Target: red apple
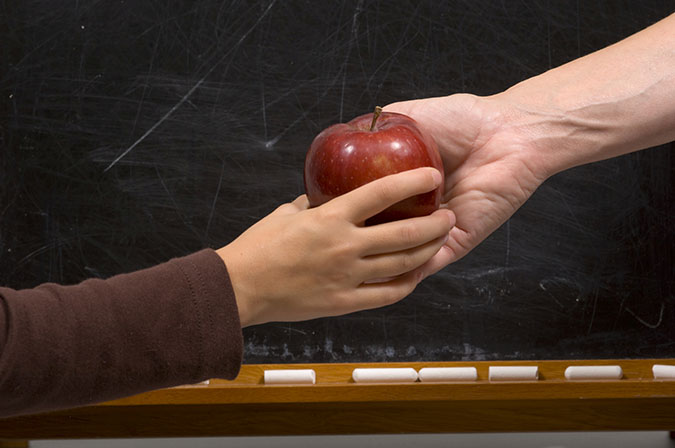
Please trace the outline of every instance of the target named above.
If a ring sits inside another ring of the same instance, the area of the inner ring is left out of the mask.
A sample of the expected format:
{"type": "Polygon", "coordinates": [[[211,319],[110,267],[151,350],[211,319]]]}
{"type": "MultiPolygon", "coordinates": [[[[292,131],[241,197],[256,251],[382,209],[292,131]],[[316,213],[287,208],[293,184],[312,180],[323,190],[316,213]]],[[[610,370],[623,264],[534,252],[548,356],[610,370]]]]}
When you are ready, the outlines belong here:
{"type": "MultiPolygon", "coordinates": [[[[304,169],[304,178],[305,188],[311,207],[315,207],[381,177],[420,167],[433,167],[444,173],[442,162],[436,144],[430,136],[424,133],[413,119],[403,114],[384,112],[378,106],[374,113],[366,114],[353,119],[349,122],[332,125],[316,136],[307,154],[304,169]]],[[[366,225],[374,224],[430,214],[439,208],[442,192],[443,182],[439,187],[430,192],[412,197],[395,204],[366,221],[366,225]]]]}

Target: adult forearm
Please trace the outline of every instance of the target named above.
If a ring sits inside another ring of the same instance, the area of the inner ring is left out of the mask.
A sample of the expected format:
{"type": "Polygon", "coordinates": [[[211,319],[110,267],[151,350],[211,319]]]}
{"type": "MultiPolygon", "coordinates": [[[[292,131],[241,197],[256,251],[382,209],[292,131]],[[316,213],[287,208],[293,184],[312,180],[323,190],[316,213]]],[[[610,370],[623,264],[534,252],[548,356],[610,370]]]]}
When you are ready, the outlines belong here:
{"type": "Polygon", "coordinates": [[[493,98],[506,103],[511,112],[507,122],[534,139],[533,154],[540,168],[547,176],[571,167],[666,143],[675,139],[675,13],[652,26],[618,43],[522,82],[493,98]]]}

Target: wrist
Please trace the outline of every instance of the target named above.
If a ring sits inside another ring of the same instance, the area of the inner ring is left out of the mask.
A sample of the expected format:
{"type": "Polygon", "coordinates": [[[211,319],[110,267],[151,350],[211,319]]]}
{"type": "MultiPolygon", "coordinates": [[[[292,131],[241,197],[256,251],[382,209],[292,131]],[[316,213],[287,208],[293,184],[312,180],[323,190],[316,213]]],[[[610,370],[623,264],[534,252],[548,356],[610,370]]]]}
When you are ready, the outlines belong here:
{"type": "Polygon", "coordinates": [[[252,305],[250,297],[252,295],[247,291],[247,287],[243,283],[243,279],[239,267],[236,255],[232,253],[229,245],[216,250],[217,255],[221,258],[226,267],[234,293],[238,311],[240,323],[242,328],[252,325],[253,318],[252,305]]]}
{"type": "Polygon", "coordinates": [[[579,165],[610,158],[675,140],[675,108],[671,100],[675,91],[675,52],[672,47],[675,42],[675,14],[620,42],[526,80],[493,97],[511,110],[510,125],[529,136],[536,150],[533,156],[540,159],[548,175],[579,165]]]}
{"type": "Polygon", "coordinates": [[[517,85],[488,99],[500,105],[502,121],[499,131],[517,136],[521,141],[522,155],[537,177],[543,180],[572,167],[601,159],[598,155],[604,153],[612,138],[611,127],[605,120],[593,116],[584,108],[578,108],[563,98],[556,97],[549,93],[551,88],[539,88],[537,77],[517,85]]]}
{"type": "Polygon", "coordinates": [[[553,130],[565,121],[556,110],[548,110],[543,106],[530,104],[513,95],[511,89],[495,95],[484,97],[476,97],[476,102],[471,111],[480,117],[481,127],[474,141],[474,148],[488,144],[497,146],[507,153],[514,162],[527,170],[527,174],[534,178],[539,184],[557,172],[562,170],[563,161],[557,157],[554,148],[565,141],[558,141],[553,130]]]}

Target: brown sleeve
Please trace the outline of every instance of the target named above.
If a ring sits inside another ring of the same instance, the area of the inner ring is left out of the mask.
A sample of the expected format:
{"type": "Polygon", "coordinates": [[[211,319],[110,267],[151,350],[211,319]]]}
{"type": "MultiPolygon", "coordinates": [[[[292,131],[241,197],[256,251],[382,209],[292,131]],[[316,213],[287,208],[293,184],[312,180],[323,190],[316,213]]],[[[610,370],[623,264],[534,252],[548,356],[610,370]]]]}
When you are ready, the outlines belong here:
{"type": "Polygon", "coordinates": [[[0,289],[0,417],[86,405],[159,388],[195,383],[210,378],[234,379],[238,374],[242,358],[242,335],[236,303],[225,265],[213,250],[207,249],[151,268],[102,280],[94,279],[72,286],[45,284],[30,290],[0,289]]]}

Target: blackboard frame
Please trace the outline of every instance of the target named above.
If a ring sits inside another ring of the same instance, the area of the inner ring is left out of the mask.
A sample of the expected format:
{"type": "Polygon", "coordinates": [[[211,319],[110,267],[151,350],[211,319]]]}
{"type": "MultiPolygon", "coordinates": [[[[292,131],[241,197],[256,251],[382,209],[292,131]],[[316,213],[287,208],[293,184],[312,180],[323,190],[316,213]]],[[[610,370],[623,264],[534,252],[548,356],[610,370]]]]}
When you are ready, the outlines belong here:
{"type": "Polygon", "coordinates": [[[675,359],[612,360],[464,362],[429,363],[276,364],[244,365],[236,381],[213,380],[207,385],[191,385],[154,391],[89,407],[0,420],[0,437],[13,440],[97,438],[297,435],[563,431],[646,430],[670,430],[675,427],[675,381],[654,380],[651,372],[652,364],[675,364],[675,359]],[[359,367],[400,367],[420,368],[432,366],[476,366],[479,379],[474,383],[356,384],[351,380],[352,369],[359,367]],[[620,364],[624,373],[623,379],[612,381],[565,381],[563,372],[568,365],[607,365],[620,364]],[[264,369],[314,368],[317,373],[317,383],[313,385],[262,385],[264,369]],[[540,374],[539,381],[494,383],[487,380],[488,366],[538,365],[540,374]]]}

